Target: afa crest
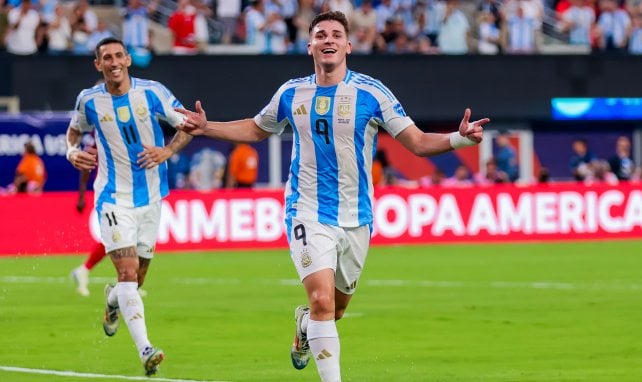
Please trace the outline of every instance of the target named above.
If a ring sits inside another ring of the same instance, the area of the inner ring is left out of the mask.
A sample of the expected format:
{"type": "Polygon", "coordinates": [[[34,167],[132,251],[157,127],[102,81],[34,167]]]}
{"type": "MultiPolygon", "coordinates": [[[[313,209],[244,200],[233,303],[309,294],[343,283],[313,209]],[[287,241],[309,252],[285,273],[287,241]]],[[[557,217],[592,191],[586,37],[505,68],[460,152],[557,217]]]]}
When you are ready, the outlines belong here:
{"type": "Polygon", "coordinates": [[[131,119],[131,115],[128,106],[122,106],[117,109],[117,113],[118,119],[122,122],[126,122],[130,120],[131,119]]]}
{"type": "Polygon", "coordinates": [[[315,106],[315,110],[317,114],[322,115],[326,114],[329,110],[331,101],[330,97],[324,96],[320,96],[316,98],[315,106]]]}

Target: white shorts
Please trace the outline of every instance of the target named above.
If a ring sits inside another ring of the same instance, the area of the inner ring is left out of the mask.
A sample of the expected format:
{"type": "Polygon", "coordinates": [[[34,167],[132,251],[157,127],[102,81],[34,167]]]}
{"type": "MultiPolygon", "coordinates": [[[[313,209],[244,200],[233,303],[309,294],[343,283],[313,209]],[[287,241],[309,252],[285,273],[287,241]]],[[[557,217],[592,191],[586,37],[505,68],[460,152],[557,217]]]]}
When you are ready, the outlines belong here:
{"type": "Polygon", "coordinates": [[[301,281],[311,274],[324,269],[333,269],[335,273],[335,288],[346,294],[353,294],[355,290],[366,260],[371,234],[369,224],[358,227],[339,227],[318,222],[299,219],[295,217],[290,220],[288,236],[291,256],[301,281]]]}
{"type": "Polygon", "coordinates": [[[119,249],[130,247],[136,247],[138,256],[144,258],[151,259],[154,255],[154,250],[160,223],[161,201],[147,206],[132,208],[124,207],[109,203],[103,203],[101,212],[99,215],[99,220],[101,236],[101,240],[105,247],[107,253],[119,249]]]}

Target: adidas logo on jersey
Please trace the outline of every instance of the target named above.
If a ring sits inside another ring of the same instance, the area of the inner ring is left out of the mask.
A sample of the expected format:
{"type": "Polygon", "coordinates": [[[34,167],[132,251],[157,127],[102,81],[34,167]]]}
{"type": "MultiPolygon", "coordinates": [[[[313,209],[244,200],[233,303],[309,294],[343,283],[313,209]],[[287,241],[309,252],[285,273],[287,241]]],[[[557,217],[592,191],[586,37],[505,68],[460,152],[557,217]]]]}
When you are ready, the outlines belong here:
{"type": "Polygon", "coordinates": [[[114,120],[115,119],[111,116],[107,114],[100,119],[100,122],[113,122],[114,120]]]}
{"type": "Polygon", "coordinates": [[[294,112],[293,114],[296,115],[306,115],[308,114],[306,109],[305,106],[306,105],[300,105],[294,112]]]}

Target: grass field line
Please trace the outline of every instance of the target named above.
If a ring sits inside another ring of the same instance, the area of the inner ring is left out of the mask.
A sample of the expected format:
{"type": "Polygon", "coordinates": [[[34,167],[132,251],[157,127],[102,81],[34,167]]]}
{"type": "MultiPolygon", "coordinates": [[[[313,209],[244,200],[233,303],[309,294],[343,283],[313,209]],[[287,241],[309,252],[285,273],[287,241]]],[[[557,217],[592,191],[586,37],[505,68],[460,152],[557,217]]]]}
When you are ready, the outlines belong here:
{"type": "Polygon", "coordinates": [[[91,379],[104,378],[128,380],[156,381],[163,382],[225,382],[223,381],[202,380],[180,379],[163,378],[140,376],[111,375],[109,374],[85,373],[70,371],[62,371],[42,369],[24,368],[21,367],[5,366],[0,365],[0,370],[10,372],[35,374],[50,375],[79,378],[87,378],[91,379]]]}
{"type": "MultiPolygon", "coordinates": [[[[486,288],[519,289],[568,290],[621,291],[642,291],[642,284],[613,281],[602,281],[582,283],[577,283],[554,281],[457,281],[431,280],[412,280],[389,279],[385,280],[363,280],[362,285],[377,287],[412,287],[435,288],[486,288]]],[[[0,276],[0,284],[19,284],[23,283],[46,284],[72,283],[69,277],[8,276],[0,276]]],[[[242,279],[232,278],[200,278],[173,278],[169,280],[171,283],[189,285],[238,285],[244,283],[242,279]]],[[[266,285],[299,286],[301,281],[294,279],[253,279],[248,283],[266,285]]],[[[115,281],[114,277],[91,277],[90,283],[102,284],[115,281]]]]}

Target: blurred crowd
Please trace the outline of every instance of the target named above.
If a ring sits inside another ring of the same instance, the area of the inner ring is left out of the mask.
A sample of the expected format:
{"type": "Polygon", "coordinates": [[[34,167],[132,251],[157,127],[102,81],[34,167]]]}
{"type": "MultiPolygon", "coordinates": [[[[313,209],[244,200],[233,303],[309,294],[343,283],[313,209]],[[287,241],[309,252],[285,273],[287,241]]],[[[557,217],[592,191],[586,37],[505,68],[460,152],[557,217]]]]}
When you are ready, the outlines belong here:
{"type": "Polygon", "coordinates": [[[25,55],[41,52],[52,54],[90,54],[98,41],[108,35],[124,39],[134,57],[145,63],[155,46],[151,23],[168,30],[170,52],[176,54],[194,54],[212,52],[208,48],[217,45],[228,48],[232,52],[267,54],[307,53],[308,27],[313,16],[322,11],[337,10],[346,14],[351,24],[351,40],[355,54],[532,54],[542,52],[546,44],[552,42],[580,50],[575,52],[606,52],[642,54],[642,0],[175,0],[115,0],[116,17],[108,20],[98,16],[87,0],[0,0],[0,43],[11,53],[25,55]]]}
{"type": "Polygon", "coordinates": [[[377,186],[431,187],[460,188],[475,186],[489,186],[505,184],[516,184],[523,185],[546,184],[553,181],[575,181],[588,186],[601,184],[616,185],[622,182],[629,182],[638,183],[642,182],[642,166],[637,166],[632,156],[630,139],[626,136],[621,136],[617,139],[613,154],[607,158],[599,158],[592,153],[586,140],[580,137],[574,140],[570,149],[569,168],[568,176],[553,180],[547,167],[540,167],[534,176],[520,174],[517,151],[511,140],[511,135],[507,132],[500,132],[494,139],[493,156],[487,159],[478,171],[474,173],[464,164],[459,165],[451,174],[446,174],[442,169],[437,168],[431,173],[414,180],[406,179],[402,172],[395,168],[388,159],[386,152],[382,150],[377,150],[373,167],[373,183],[377,186]]]}

